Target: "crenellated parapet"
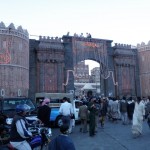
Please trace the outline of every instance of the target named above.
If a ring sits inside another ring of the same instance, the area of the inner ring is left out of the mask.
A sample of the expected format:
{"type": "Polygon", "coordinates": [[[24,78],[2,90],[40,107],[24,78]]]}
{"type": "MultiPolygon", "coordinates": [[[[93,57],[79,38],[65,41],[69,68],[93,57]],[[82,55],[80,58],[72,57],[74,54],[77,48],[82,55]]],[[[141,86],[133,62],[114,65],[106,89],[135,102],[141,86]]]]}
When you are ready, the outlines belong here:
{"type": "Polygon", "coordinates": [[[141,44],[139,44],[138,42],[137,47],[150,46],[150,42],[149,40],[147,44],[144,43],[146,42],[141,42],[141,44]]]}
{"type": "Polygon", "coordinates": [[[127,49],[132,49],[131,46],[132,45],[125,44],[115,43],[115,44],[114,48],[127,49]]]}
{"type": "Polygon", "coordinates": [[[118,65],[125,65],[129,66],[127,65],[135,66],[136,62],[136,60],[137,50],[130,45],[122,44],[118,44],[116,42],[114,48],[113,46],[114,50],[114,60],[117,66],[118,65]]]}
{"type": "Polygon", "coordinates": [[[39,42],[40,40],[39,48],[46,49],[57,49],[61,50],[64,49],[62,42],[62,39],[57,37],[52,37],[46,36],[48,37],[44,36],[39,36],[39,42]]]}
{"type": "Polygon", "coordinates": [[[39,41],[50,42],[57,42],[61,43],[61,38],[55,37],[43,36],[39,36],[39,41]]]}
{"type": "Polygon", "coordinates": [[[136,50],[134,46],[134,49],[131,45],[121,44],[117,44],[116,42],[114,48],[113,46],[114,50],[114,56],[125,56],[129,57],[135,55],[136,55],[135,52],[136,50]]]}
{"type": "Polygon", "coordinates": [[[138,51],[145,51],[150,50],[150,41],[146,44],[143,42],[140,43],[142,44],[137,44],[137,47],[138,51]]]}
{"type": "Polygon", "coordinates": [[[9,26],[4,26],[6,25],[2,22],[0,22],[0,34],[3,35],[10,35],[25,39],[25,40],[29,41],[29,35],[27,30],[22,28],[22,26],[18,26],[17,29],[12,22],[9,26]]]}

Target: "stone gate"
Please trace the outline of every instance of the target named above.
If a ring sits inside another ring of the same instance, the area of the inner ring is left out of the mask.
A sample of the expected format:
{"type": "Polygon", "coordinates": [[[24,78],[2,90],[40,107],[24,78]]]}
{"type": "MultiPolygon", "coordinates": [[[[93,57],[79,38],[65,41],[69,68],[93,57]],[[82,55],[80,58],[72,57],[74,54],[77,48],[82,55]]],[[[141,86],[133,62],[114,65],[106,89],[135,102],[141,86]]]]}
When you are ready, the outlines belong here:
{"type": "Polygon", "coordinates": [[[115,46],[111,47],[112,41],[112,40],[97,39],[71,36],[63,36],[63,41],[65,52],[65,66],[66,72],[70,69],[69,76],[68,78],[68,73],[66,73],[67,80],[66,91],[69,91],[70,89],[74,89],[74,79],[73,72],[71,72],[76,64],[81,61],[89,59],[97,62],[100,63],[100,68],[101,90],[101,95],[108,96],[121,96],[126,95],[139,96],[140,94],[139,72],[137,57],[137,49],[131,47],[131,45],[119,44],[115,44],[115,46]]]}
{"type": "Polygon", "coordinates": [[[112,40],[89,38],[75,36],[71,36],[65,35],[61,39],[57,37],[55,38],[46,37],[42,37],[38,40],[30,40],[30,88],[29,93],[32,98],[34,93],[41,92],[46,92],[50,93],[59,92],[69,92],[74,90],[74,66],[79,62],[87,59],[96,61],[96,62],[100,63],[100,68],[101,90],[101,95],[106,96],[121,96],[126,95],[139,96],[141,95],[140,90],[139,73],[139,69],[137,55],[137,49],[130,46],[132,45],[116,44],[112,47],[112,40]]]}

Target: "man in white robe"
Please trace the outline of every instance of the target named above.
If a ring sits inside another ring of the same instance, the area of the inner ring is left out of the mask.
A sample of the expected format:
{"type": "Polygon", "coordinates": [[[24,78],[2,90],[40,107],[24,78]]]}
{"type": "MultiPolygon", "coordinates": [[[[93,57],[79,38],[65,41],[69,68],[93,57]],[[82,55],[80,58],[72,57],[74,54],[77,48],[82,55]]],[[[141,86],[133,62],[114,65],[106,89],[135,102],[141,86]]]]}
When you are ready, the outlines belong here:
{"type": "Polygon", "coordinates": [[[145,106],[143,102],[142,102],[140,97],[138,97],[136,102],[135,105],[133,116],[133,122],[132,129],[132,133],[135,138],[141,135],[142,133],[142,127],[145,115],[145,106]]]}

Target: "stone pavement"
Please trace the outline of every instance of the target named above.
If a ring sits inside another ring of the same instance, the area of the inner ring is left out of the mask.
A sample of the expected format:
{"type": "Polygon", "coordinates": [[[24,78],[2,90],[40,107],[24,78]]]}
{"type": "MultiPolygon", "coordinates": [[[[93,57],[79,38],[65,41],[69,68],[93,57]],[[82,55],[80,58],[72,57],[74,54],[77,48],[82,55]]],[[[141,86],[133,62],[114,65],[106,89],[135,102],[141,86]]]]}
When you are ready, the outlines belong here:
{"type": "MultiPolygon", "coordinates": [[[[134,139],[131,133],[131,125],[122,125],[120,120],[118,123],[113,123],[110,121],[106,121],[104,129],[100,128],[99,128],[97,133],[94,137],[90,137],[89,134],[90,133],[80,133],[79,130],[79,125],[76,125],[75,129],[74,127],[73,133],[69,135],[72,139],[74,142],[76,149],[77,150],[150,150],[150,130],[148,126],[146,121],[144,122],[143,127],[143,135],[138,138],[134,139]]],[[[53,137],[59,134],[59,129],[53,129],[53,137]]]]}

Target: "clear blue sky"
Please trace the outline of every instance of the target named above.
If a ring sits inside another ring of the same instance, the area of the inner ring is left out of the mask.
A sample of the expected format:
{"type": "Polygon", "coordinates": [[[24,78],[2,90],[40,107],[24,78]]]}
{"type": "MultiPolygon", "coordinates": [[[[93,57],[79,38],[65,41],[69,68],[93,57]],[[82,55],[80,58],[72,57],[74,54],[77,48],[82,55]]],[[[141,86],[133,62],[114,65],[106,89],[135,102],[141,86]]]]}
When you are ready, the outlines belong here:
{"type": "Polygon", "coordinates": [[[28,30],[30,35],[56,36],[62,37],[64,35],[69,31],[72,36],[75,32],[78,34],[83,33],[85,36],[87,32],[91,33],[93,38],[99,38],[113,40],[114,43],[119,43],[135,45],[142,42],[148,43],[150,39],[150,0],[0,0],[0,21],[3,21],[7,26],[12,22],[17,26],[22,25],[23,28],[28,30]]]}

